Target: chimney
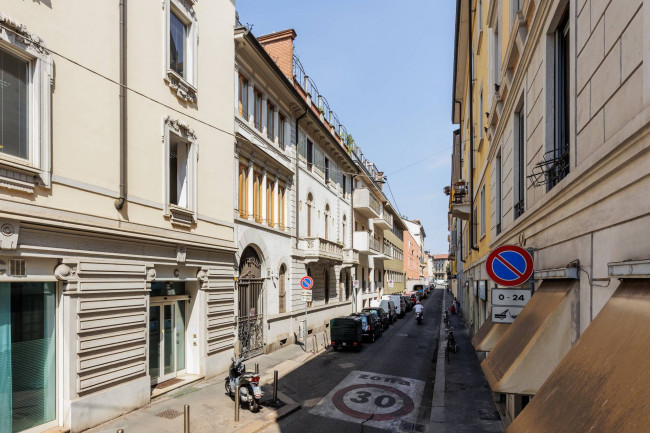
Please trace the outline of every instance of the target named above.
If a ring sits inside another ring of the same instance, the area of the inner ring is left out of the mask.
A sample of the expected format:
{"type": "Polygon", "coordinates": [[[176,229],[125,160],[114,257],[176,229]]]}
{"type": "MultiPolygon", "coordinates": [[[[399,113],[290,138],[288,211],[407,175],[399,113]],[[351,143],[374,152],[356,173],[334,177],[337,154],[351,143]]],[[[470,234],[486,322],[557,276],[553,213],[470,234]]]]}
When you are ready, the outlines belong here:
{"type": "Polygon", "coordinates": [[[292,29],[285,30],[258,37],[258,40],[270,56],[276,63],[281,70],[289,79],[293,79],[293,41],[296,36],[296,32],[292,29]]]}

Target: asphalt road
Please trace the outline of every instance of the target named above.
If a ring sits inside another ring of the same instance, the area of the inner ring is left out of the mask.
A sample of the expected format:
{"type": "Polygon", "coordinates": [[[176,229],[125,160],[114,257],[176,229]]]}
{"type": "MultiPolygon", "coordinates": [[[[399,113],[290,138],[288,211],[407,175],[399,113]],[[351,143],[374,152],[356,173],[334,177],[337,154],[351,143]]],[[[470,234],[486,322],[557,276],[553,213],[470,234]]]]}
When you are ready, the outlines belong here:
{"type": "Polygon", "coordinates": [[[302,404],[302,409],[279,423],[273,430],[284,432],[329,432],[425,431],[429,419],[435,369],[436,352],[440,321],[442,290],[435,290],[421,303],[425,306],[423,323],[418,326],[413,310],[395,323],[374,343],[366,343],[360,352],[347,350],[339,351],[329,350],[289,374],[281,380],[280,389],[302,404]]]}

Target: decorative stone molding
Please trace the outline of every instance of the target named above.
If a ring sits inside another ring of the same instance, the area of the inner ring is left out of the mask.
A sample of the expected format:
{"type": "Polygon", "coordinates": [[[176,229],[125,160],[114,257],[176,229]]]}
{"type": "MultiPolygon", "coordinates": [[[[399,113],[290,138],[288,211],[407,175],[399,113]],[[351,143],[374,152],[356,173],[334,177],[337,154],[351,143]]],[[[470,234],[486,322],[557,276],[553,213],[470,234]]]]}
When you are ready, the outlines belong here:
{"type": "Polygon", "coordinates": [[[18,245],[18,240],[20,225],[20,221],[10,220],[0,220],[0,249],[7,250],[15,250],[18,245]]]}
{"type": "Polygon", "coordinates": [[[176,207],[170,204],[169,212],[170,218],[170,222],[174,225],[191,228],[196,221],[194,212],[187,209],[176,207]]]}
{"type": "Polygon", "coordinates": [[[0,24],[12,30],[16,39],[19,43],[23,44],[25,49],[29,48],[40,54],[49,55],[49,51],[46,49],[44,40],[38,36],[28,32],[27,27],[16,20],[0,12],[0,24]]]}
{"type": "Polygon", "coordinates": [[[176,259],[178,263],[184,263],[186,262],[187,250],[186,246],[182,245],[178,245],[177,247],[176,254],[176,259]]]}
{"type": "Polygon", "coordinates": [[[165,80],[170,88],[176,92],[176,96],[180,99],[187,102],[193,103],[197,103],[197,92],[195,88],[188,83],[176,73],[170,70],[168,70],[165,77],[165,80]]]}
{"type": "Polygon", "coordinates": [[[209,269],[206,267],[202,267],[197,273],[197,278],[200,282],[205,283],[208,281],[209,275],[209,269]]]}
{"type": "Polygon", "coordinates": [[[58,280],[62,281],[66,281],[75,277],[77,272],[77,266],[72,266],[62,263],[55,267],[54,275],[58,280]]]}
{"type": "Polygon", "coordinates": [[[173,131],[184,139],[192,142],[196,141],[196,136],[194,130],[190,128],[188,124],[182,120],[174,119],[168,115],[164,119],[164,123],[173,131]]]}
{"type": "Polygon", "coordinates": [[[146,274],[146,281],[149,282],[153,281],[156,277],[156,272],[155,268],[148,268],[146,274]]]}

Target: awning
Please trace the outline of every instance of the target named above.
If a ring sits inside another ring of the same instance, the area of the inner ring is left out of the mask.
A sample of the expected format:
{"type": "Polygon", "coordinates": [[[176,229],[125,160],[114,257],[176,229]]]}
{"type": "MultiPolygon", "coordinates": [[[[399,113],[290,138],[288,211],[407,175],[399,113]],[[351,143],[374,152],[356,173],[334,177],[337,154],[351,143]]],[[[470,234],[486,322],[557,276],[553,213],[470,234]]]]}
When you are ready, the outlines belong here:
{"type": "Polygon", "coordinates": [[[508,428],[506,432],[551,432],[556,433],[607,432],[628,433],[648,432],[650,425],[650,371],[647,364],[650,359],[650,279],[625,280],[587,328],[578,341],[549,377],[532,400],[508,428]]]}
{"type": "Polygon", "coordinates": [[[487,380],[493,392],[534,395],[571,347],[572,323],[572,310],[577,300],[577,290],[573,290],[578,284],[578,280],[546,280],[541,285],[513,323],[481,364],[487,380]]]}
{"type": "Polygon", "coordinates": [[[472,343],[476,351],[487,352],[491,351],[500,339],[505,333],[511,325],[509,324],[493,323],[489,318],[481,327],[472,339],[472,343]]]}

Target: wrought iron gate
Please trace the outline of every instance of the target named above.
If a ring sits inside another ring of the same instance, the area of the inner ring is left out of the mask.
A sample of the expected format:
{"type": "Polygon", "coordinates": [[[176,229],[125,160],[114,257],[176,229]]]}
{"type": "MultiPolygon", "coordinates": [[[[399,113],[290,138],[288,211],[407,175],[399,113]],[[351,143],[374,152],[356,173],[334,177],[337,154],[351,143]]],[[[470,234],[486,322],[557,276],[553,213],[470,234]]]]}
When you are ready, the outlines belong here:
{"type": "Polygon", "coordinates": [[[238,334],[238,338],[240,346],[240,355],[247,359],[262,353],[264,344],[263,331],[263,307],[264,303],[263,292],[263,286],[264,280],[261,276],[261,264],[255,253],[251,252],[250,256],[246,257],[246,250],[242,256],[242,261],[240,267],[240,276],[238,282],[238,316],[237,320],[238,334]]]}

